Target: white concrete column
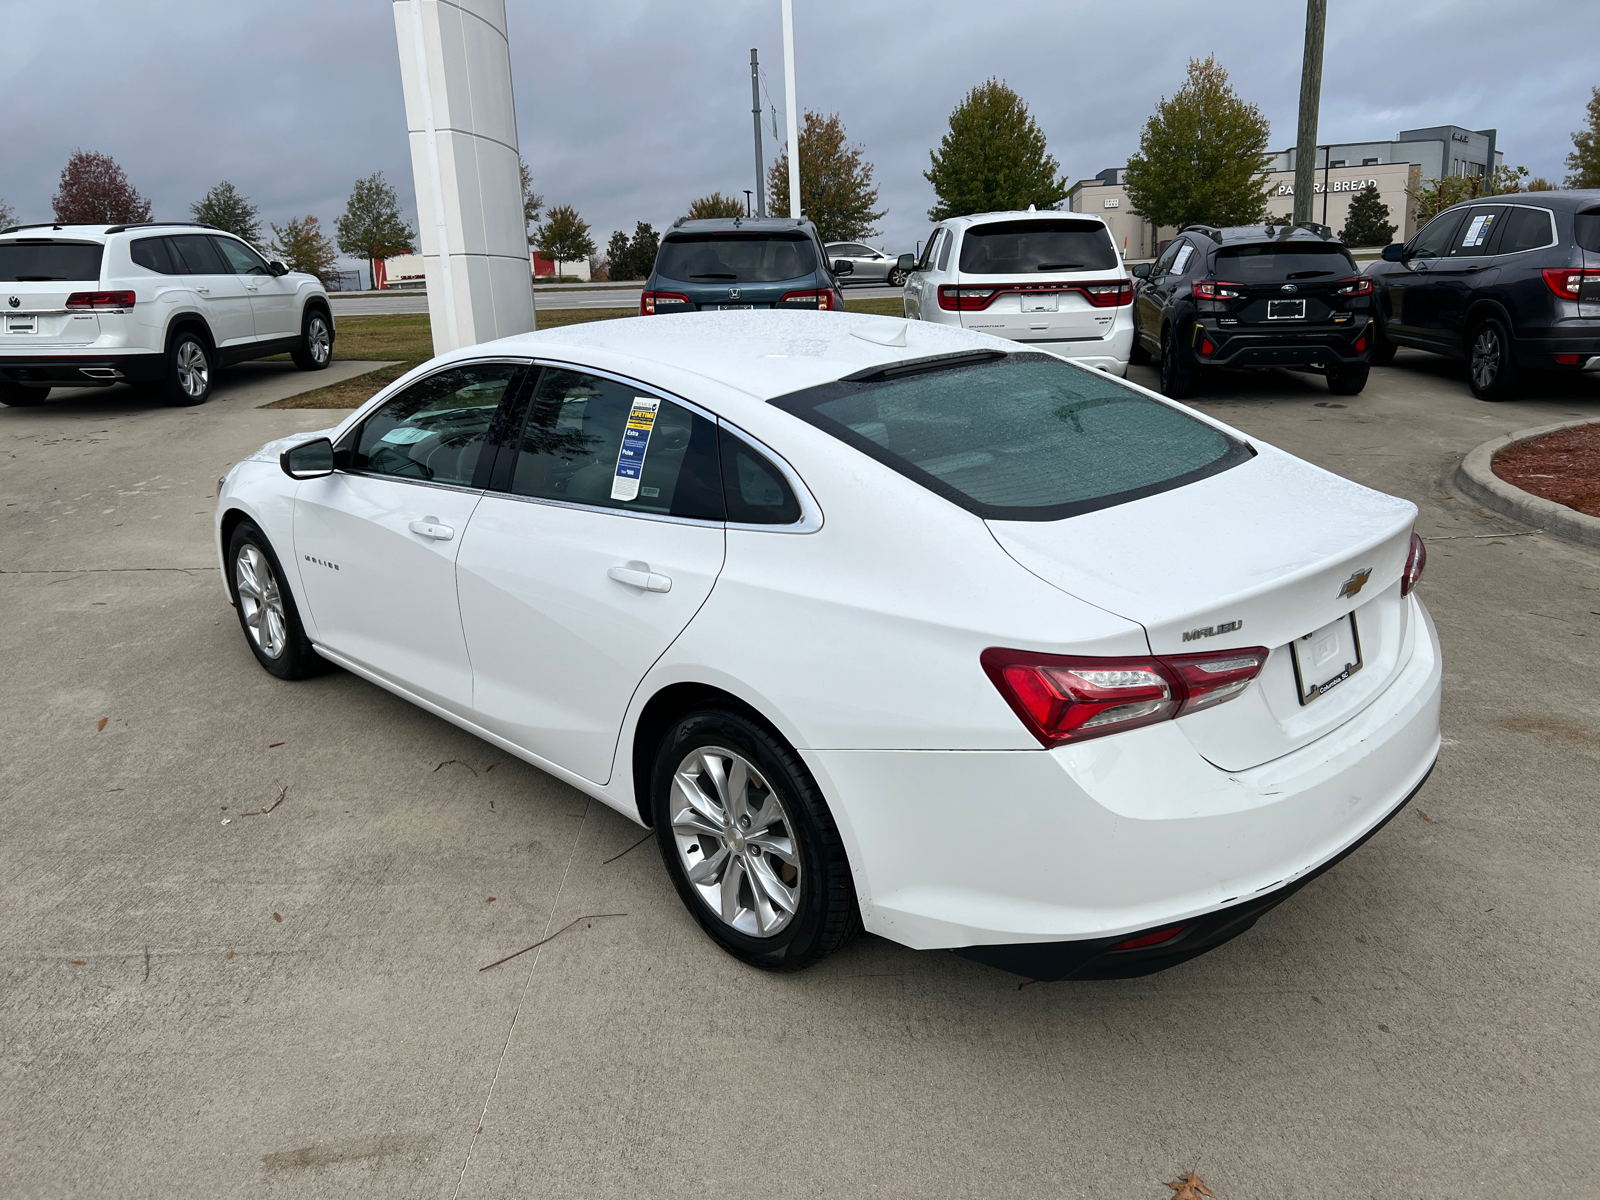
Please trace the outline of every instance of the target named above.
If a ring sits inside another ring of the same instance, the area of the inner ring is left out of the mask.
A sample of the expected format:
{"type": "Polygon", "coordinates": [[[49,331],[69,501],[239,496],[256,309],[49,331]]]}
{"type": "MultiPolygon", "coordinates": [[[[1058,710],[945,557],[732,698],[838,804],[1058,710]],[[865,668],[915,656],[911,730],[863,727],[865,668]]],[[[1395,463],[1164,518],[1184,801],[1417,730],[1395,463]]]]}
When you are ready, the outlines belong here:
{"type": "Polygon", "coordinates": [[[517,138],[504,0],[394,0],[394,11],[434,348],[437,353],[535,329],[530,260],[523,215],[517,138]]]}

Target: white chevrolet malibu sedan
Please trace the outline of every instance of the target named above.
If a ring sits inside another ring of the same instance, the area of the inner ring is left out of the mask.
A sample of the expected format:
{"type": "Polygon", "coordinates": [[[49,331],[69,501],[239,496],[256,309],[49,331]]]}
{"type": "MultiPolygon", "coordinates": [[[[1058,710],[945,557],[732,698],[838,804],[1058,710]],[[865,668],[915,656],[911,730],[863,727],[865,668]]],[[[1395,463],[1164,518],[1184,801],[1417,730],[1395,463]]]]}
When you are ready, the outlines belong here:
{"type": "Polygon", "coordinates": [[[1147,390],[1017,343],[955,328],[852,314],[754,311],[604,322],[505,339],[444,355],[401,378],[332,430],[273,442],[227,473],[215,517],[221,567],[249,647],[269,673],[292,680],[333,662],[449,720],[652,828],[682,901],[716,943],[755,966],[794,970],[820,959],[862,928],[913,948],[940,948],[1039,979],[1106,978],[1155,972],[1223,943],[1371,836],[1421,787],[1439,752],[1440,651],[1432,621],[1413,590],[1424,565],[1413,505],[1338,477],[1147,390]]]}

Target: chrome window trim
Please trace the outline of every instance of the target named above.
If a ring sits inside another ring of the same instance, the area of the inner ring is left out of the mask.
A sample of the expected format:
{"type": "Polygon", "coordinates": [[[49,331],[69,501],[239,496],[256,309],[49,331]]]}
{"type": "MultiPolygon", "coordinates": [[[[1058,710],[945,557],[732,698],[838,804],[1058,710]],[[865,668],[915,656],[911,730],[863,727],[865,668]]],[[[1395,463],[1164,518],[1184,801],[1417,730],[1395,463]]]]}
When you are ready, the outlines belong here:
{"type": "Polygon", "coordinates": [[[690,518],[633,510],[629,510],[501,491],[488,490],[483,493],[487,497],[626,518],[717,529],[726,528],[726,522],[690,518]]]}
{"type": "Polygon", "coordinates": [[[464,485],[453,484],[429,480],[424,480],[395,475],[391,475],[348,468],[336,468],[331,474],[359,478],[365,478],[388,482],[404,483],[416,486],[469,494],[485,495],[485,489],[464,485]]]}

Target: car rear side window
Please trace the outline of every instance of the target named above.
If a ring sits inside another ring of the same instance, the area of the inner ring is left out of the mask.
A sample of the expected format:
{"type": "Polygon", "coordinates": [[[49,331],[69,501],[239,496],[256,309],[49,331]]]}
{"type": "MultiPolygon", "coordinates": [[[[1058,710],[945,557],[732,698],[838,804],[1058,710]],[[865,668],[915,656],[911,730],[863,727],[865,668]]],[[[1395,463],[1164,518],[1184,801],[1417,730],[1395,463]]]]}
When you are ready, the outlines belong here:
{"type": "Polygon", "coordinates": [[[94,282],[100,279],[103,245],[99,243],[61,242],[32,239],[0,242],[0,281],[15,282],[94,282]]]}
{"type": "Polygon", "coordinates": [[[1115,247],[1105,226],[1097,221],[1065,219],[1039,219],[994,222],[971,227],[964,234],[959,264],[960,272],[980,274],[1033,274],[1040,271],[1109,270],[1120,265],[1115,247]]]}
{"type": "Polygon", "coordinates": [[[174,262],[166,239],[161,237],[150,237],[133,240],[130,244],[130,258],[134,264],[156,272],[169,275],[181,273],[180,269],[174,262]]]}
{"type": "Polygon", "coordinates": [[[510,487],[513,494],[628,511],[714,521],[725,519],[716,422],[629,384],[572,370],[546,369],[537,388],[520,441],[510,487]]]}
{"type": "Polygon", "coordinates": [[[181,235],[166,239],[180,273],[190,275],[231,274],[209,237],[198,235],[181,235]]]}
{"type": "Polygon", "coordinates": [[[440,371],[409,386],[365,419],[351,465],[358,471],[435,483],[470,486],[492,420],[509,386],[527,369],[522,364],[495,362],[469,364],[440,371]]]}
{"type": "Polygon", "coordinates": [[[1214,273],[1218,279],[1242,283],[1278,282],[1349,276],[1357,273],[1354,261],[1342,245],[1312,242],[1275,242],[1262,244],[1223,246],[1215,256],[1214,273]]]}
{"type": "MultiPolygon", "coordinates": [[[[1577,242],[1584,250],[1595,253],[1600,253],[1600,207],[1579,212],[1575,217],[1575,229],[1577,242]]],[[[1545,223],[1543,230],[1546,237],[1535,245],[1546,245],[1552,240],[1548,227],[1549,216],[1540,210],[1522,209],[1517,211],[1536,216],[1545,223]]]]}
{"type": "Polygon", "coordinates": [[[799,503],[783,474],[772,462],[724,428],[721,432],[721,457],[728,521],[734,523],[765,525],[787,525],[799,521],[802,515],[799,503]]]}
{"type": "Polygon", "coordinates": [[[842,380],[771,401],[940,495],[988,520],[1054,520],[1108,507],[1184,485],[1235,466],[1255,454],[1247,444],[1171,405],[1152,399],[1106,375],[1033,352],[1018,352],[972,365],[909,373],[899,378],[842,380]]]}
{"type": "Polygon", "coordinates": [[[813,242],[803,234],[777,236],[759,233],[708,233],[704,234],[673,234],[663,241],[656,266],[657,274],[673,280],[710,283],[762,283],[794,280],[816,271],[817,261],[813,242]]]}

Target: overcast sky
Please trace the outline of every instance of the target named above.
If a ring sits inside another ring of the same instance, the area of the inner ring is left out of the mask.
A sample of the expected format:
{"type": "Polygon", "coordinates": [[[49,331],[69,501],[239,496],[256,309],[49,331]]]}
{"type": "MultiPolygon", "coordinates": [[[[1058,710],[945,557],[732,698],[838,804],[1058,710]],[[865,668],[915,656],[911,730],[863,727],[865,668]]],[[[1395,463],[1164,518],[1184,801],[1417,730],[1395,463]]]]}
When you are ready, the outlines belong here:
{"type": "MultiPolygon", "coordinates": [[[[0,0],[0,196],[25,220],[47,219],[62,165],[74,147],[112,154],[162,218],[186,219],[189,205],[218,179],[229,178],[273,220],[313,213],[331,228],[356,177],[381,169],[396,186],[414,222],[411,174],[390,0],[141,0],[136,5],[104,0],[0,0]]],[[[1070,180],[1125,163],[1154,104],[1181,84],[1187,59],[1215,52],[1241,96],[1259,105],[1272,123],[1272,149],[1294,144],[1304,12],[1297,0],[1195,5],[1134,0],[795,0],[798,106],[837,113],[874,166],[884,209],[877,244],[899,253],[925,234],[933,192],[922,175],[953,107],[973,84],[998,75],[1024,96],[1070,180]]],[[[671,223],[698,194],[754,187],[748,55],[759,48],[773,103],[783,106],[780,0],[507,0],[520,145],[547,202],[575,204],[603,246],[612,230],[671,223]]],[[[1391,139],[1400,129],[1445,124],[1497,129],[1505,160],[1557,181],[1594,84],[1600,4],[1567,0],[1332,0],[1328,21],[1320,141],[1391,139]]],[[[768,112],[766,161],[775,153],[768,112]]]]}

